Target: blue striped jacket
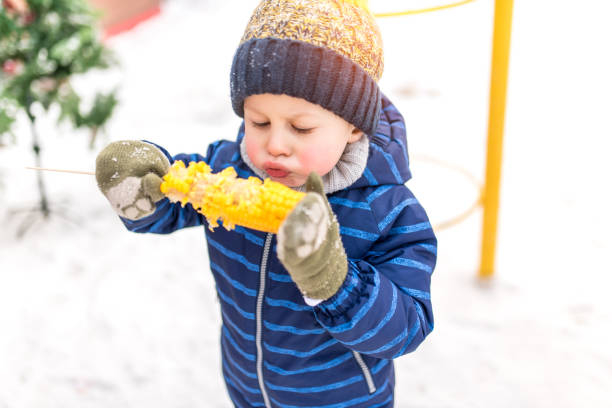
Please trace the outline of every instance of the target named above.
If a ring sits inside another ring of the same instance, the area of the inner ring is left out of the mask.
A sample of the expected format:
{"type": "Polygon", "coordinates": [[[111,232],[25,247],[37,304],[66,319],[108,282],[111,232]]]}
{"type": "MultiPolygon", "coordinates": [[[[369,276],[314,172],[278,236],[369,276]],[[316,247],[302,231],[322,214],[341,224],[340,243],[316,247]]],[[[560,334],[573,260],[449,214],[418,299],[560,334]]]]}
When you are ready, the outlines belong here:
{"type": "MultiPolygon", "coordinates": [[[[306,305],[301,294],[277,258],[275,235],[238,227],[230,232],[221,227],[211,231],[205,227],[211,270],[216,282],[223,320],[221,339],[223,373],[229,395],[236,407],[393,407],[394,376],[393,359],[416,349],[433,328],[430,281],[436,258],[436,239],[424,210],[404,183],[410,178],[405,128],[402,116],[387,98],[383,98],[381,120],[376,134],[370,137],[368,162],[362,177],[346,189],[330,194],[328,198],[340,224],[341,237],[349,259],[349,271],[343,285],[333,297],[313,307],[306,305]]],[[[189,205],[183,208],[164,199],[151,216],[135,221],[123,220],[129,230],[137,232],[168,233],[181,228],[206,224],[206,220],[189,205]]],[[[242,177],[255,176],[241,158],[239,147],[244,132],[242,127],[236,141],[218,141],[209,146],[206,156],[179,154],[170,160],[196,161],[205,160],[216,172],[232,165],[242,177]]]]}

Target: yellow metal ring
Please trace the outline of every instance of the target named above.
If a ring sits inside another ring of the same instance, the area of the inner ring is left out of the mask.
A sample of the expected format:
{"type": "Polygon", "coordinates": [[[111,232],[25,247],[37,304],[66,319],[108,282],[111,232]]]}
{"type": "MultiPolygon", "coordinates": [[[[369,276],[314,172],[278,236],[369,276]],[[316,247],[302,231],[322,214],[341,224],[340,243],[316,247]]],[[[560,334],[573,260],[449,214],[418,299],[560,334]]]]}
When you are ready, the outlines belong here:
{"type": "Polygon", "coordinates": [[[454,171],[463,174],[478,190],[478,195],[474,202],[465,210],[461,212],[457,215],[449,219],[434,225],[433,230],[438,231],[452,227],[467,219],[472,213],[482,205],[483,201],[483,189],[479,180],[465,169],[457,165],[440,160],[430,156],[422,155],[413,155],[411,159],[418,161],[429,162],[434,164],[454,171]]]}
{"type": "Polygon", "coordinates": [[[394,12],[374,13],[374,17],[395,17],[399,16],[421,14],[451,8],[467,4],[472,2],[476,0],[466,0],[444,5],[422,9],[406,10],[407,11],[394,12]]]}

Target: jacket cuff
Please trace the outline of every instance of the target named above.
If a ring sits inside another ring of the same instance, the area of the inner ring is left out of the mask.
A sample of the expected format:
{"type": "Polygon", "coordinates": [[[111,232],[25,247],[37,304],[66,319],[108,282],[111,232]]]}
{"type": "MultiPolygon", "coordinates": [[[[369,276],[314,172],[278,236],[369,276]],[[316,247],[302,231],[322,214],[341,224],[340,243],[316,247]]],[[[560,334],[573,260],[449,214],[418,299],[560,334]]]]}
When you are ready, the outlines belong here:
{"type": "Polygon", "coordinates": [[[373,271],[367,270],[361,270],[354,261],[348,260],[348,271],[345,280],[337,292],[330,298],[321,302],[315,306],[315,312],[317,316],[324,319],[333,325],[343,323],[345,319],[351,320],[350,318],[365,300],[369,297],[372,290],[372,286],[376,285],[375,279],[373,271]]]}

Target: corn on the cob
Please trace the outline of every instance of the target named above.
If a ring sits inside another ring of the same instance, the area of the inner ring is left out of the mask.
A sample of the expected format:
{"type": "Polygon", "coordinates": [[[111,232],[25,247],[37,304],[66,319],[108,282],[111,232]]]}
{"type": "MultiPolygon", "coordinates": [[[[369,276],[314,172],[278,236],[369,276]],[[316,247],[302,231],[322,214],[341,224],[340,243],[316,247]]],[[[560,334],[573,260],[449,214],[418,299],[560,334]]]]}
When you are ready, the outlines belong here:
{"type": "Polygon", "coordinates": [[[305,194],[293,190],[280,183],[267,179],[262,181],[254,177],[246,179],[237,178],[237,174],[233,168],[229,167],[218,173],[212,173],[211,168],[204,162],[190,162],[187,168],[182,161],[176,161],[164,177],[160,189],[172,202],[180,202],[183,206],[189,203],[199,212],[205,216],[211,229],[217,228],[219,219],[228,231],[238,225],[262,231],[276,233],[282,222],[289,213],[302,198],[305,194]]]}

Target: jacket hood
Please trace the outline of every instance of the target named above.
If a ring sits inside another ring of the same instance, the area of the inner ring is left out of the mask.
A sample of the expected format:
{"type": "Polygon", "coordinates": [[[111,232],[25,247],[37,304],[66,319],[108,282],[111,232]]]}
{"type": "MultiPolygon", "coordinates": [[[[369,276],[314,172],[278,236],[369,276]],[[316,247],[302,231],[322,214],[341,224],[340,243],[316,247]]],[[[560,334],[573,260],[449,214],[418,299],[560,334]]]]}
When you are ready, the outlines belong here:
{"type": "Polygon", "coordinates": [[[382,101],[379,124],[374,135],[368,135],[369,141],[369,152],[365,170],[362,176],[348,188],[357,188],[388,184],[405,184],[411,177],[407,147],[407,140],[405,123],[402,115],[386,96],[382,95],[382,101]]]}

